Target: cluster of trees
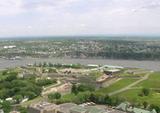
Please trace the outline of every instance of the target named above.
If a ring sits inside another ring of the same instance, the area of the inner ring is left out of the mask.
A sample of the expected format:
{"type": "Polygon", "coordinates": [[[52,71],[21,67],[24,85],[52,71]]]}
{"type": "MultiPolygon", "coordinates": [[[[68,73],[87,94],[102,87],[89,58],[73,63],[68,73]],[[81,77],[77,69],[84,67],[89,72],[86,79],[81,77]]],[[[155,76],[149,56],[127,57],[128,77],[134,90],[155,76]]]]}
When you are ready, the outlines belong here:
{"type": "Polygon", "coordinates": [[[86,102],[92,101],[93,102],[99,104],[113,105],[117,105],[121,103],[121,102],[125,100],[117,97],[110,97],[106,94],[95,92],[95,91],[94,87],[82,84],[78,85],[73,85],[72,88],[71,97],[73,94],[74,98],[73,97],[69,98],[68,98],[63,99],[65,98],[61,97],[59,93],[50,94],[48,97],[53,100],[54,98],[54,102],[59,103],[57,104],[61,103],[72,102],[79,104],[86,102]],[[55,100],[56,99],[58,100],[55,100]]]}
{"type": "MultiPolygon", "coordinates": [[[[103,104],[112,106],[116,106],[125,101],[127,101],[124,98],[120,97],[116,96],[118,97],[111,97],[106,94],[98,92],[95,91],[94,87],[83,84],[75,85],[74,83],[72,87],[71,93],[67,98],[63,98],[60,93],[55,93],[48,95],[48,97],[50,100],[54,100],[54,102],[56,102],[58,104],[62,103],[71,102],[79,104],[87,102],[93,102],[97,104],[103,104]]],[[[142,107],[142,106],[146,109],[150,109],[150,110],[154,109],[159,113],[160,111],[160,107],[156,105],[150,105],[149,103],[145,102],[141,103],[138,103],[132,106],[142,107]]],[[[150,90],[145,88],[143,88],[141,92],[142,95],[144,96],[148,96],[150,94],[150,90]]]]}
{"type": "MultiPolygon", "coordinates": [[[[41,95],[42,87],[50,84],[56,83],[56,80],[50,79],[40,79],[36,80],[36,78],[34,76],[26,78],[20,78],[18,77],[18,73],[13,71],[2,71],[4,72],[0,72],[0,99],[2,99],[2,102],[0,102],[0,109],[3,109],[5,113],[7,113],[11,110],[11,106],[12,104],[16,104],[20,103],[23,99],[28,98],[28,99],[32,99],[36,97],[41,95]],[[6,101],[6,98],[12,98],[12,100],[10,101],[6,101]]],[[[27,113],[27,110],[25,108],[19,107],[19,109],[18,110],[22,112],[20,113],[27,113]]]]}
{"type": "Polygon", "coordinates": [[[56,93],[52,93],[48,95],[48,97],[50,100],[59,99],[61,98],[61,94],[57,92],[56,93]]]}
{"type": "Polygon", "coordinates": [[[73,84],[71,91],[72,93],[76,95],[80,92],[90,91],[91,92],[95,91],[95,88],[94,87],[90,85],[80,84],[79,85],[73,84]]]}
{"type": "Polygon", "coordinates": [[[32,99],[40,95],[42,90],[42,87],[38,85],[35,79],[35,77],[23,78],[21,78],[17,77],[17,73],[13,72],[9,72],[11,73],[2,73],[5,74],[2,78],[4,78],[0,80],[0,98],[6,100],[4,99],[9,98],[11,97],[16,100],[17,103],[21,101],[23,98],[27,98],[32,99]]]}
{"type": "Polygon", "coordinates": [[[12,107],[11,108],[11,103],[7,101],[2,101],[4,102],[0,102],[0,109],[3,109],[4,113],[9,113],[11,111],[12,107]]]}
{"type": "Polygon", "coordinates": [[[40,86],[46,86],[51,84],[55,84],[57,81],[54,79],[38,79],[36,82],[37,85],[40,86]]]}
{"type": "Polygon", "coordinates": [[[124,99],[117,97],[111,97],[106,94],[94,92],[86,91],[84,92],[80,92],[73,97],[75,98],[66,98],[64,99],[63,97],[53,102],[59,103],[58,104],[62,103],[71,102],[79,104],[87,102],[93,102],[97,104],[113,105],[114,106],[119,104],[124,101],[124,99]]]}

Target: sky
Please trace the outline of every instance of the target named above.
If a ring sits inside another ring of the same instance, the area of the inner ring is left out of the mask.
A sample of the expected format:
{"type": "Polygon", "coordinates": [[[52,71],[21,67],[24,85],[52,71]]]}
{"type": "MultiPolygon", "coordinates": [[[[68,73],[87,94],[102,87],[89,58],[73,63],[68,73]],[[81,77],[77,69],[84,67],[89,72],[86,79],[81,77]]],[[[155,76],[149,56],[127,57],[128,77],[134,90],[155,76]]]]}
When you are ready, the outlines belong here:
{"type": "Polygon", "coordinates": [[[160,0],[0,0],[0,37],[31,36],[46,36],[69,35],[105,35],[109,34],[118,35],[120,34],[125,35],[132,35],[136,34],[143,35],[160,35],[160,0]]]}

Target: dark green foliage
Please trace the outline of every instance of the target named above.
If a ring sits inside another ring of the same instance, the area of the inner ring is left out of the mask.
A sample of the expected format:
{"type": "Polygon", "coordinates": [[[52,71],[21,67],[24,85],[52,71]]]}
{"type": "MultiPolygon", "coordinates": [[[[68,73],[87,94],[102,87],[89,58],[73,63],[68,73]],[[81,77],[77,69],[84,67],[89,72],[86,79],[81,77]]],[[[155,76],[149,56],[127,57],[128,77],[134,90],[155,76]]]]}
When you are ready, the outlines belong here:
{"type": "Polygon", "coordinates": [[[17,73],[10,73],[6,78],[5,80],[11,82],[13,80],[17,79],[17,73]]]}
{"type": "Polygon", "coordinates": [[[17,104],[21,102],[23,98],[23,96],[21,95],[16,95],[13,97],[14,101],[15,99],[17,104]]]}
{"type": "Polygon", "coordinates": [[[10,102],[6,101],[2,101],[4,102],[0,103],[0,107],[4,110],[4,113],[9,113],[10,112],[12,107],[11,106],[10,102]]]}
{"type": "Polygon", "coordinates": [[[79,92],[91,91],[95,91],[94,87],[90,85],[87,85],[81,84],[77,86],[78,93],[79,92]]]}
{"type": "Polygon", "coordinates": [[[79,92],[83,92],[90,91],[90,92],[95,91],[95,88],[93,86],[89,85],[82,84],[78,85],[73,84],[72,89],[72,93],[76,94],[76,96],[79,92]]]}
{"type": "Polygon", "coordinates": [[[26,78],[26,79],[19,78],[17,77],[17,73],[13,72],[9,72],[11,73],[6,73],[6,78],[0,82],[0,98],[3,99],[11,97],[14,97],[16,101],[16,103],[19,103],[22,98],[27,97],[30,99],[34,98],[40,95],[41,94],[41,90],[42,90],[41,86],[37,85],[35,81],[35,77],[26,78]]]}
{"type": "Polygon", "coordinates": [[[150,110],[156,109],[155,110],[158,112],[156,113],[160,113],[160,106],[155,105],[151,104],[153,105],[150,105],[150,110]]]}
{"type": "Polygon", "coordinates": [[[27,110],[27,108],[19,106],[17,109],[20,113],[28,113],[27,110]]]}
{"type": "Polygon", "coordinates": [[[150,92],[150,90],[146,88],[144,88],[143,87],[142,92],[144,95],[144,96],[148,96],[150,92]]]}
{"type": "Polygon", "coordinates": [[[146,109],[148,105],[149,104],[145,101],[144,103],[143,101],[143,107],[146,109]]]}
{"type": "Polygon", "coordinates": [[[76,95],[78,94],[77,86],[74,84],[73,85],[71,91],[73,93],[76,95]]]}
{"type": "Polygon", "coordinates": [[[51,84],[56,83],[56,80],[50,79],[40,79],[36,81],[36,84],[39,86],[46,86],[51,84]]]}
{"type": "Polygon", "coordinates": [[[56,93],[52,93],[48,95],[48,98],[52,100],[55,99],[60,99],[61,98],[61,94],[57,92],[56,93]]]}

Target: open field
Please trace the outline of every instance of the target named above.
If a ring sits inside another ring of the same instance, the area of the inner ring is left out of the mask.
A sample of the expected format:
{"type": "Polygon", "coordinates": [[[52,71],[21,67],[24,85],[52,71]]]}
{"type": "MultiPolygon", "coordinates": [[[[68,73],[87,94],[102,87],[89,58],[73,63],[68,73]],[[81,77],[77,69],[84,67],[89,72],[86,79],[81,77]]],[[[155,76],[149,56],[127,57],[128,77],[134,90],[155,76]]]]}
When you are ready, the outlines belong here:
{"type": "Polygon", "coordinates": [[[152,73],[148,78],[148,79],[143,81],[135,86],[128,90],[123,92],[116,95],[114,96],[118,96],[124,98],[126,98],[124,99],[133,103],[142,103],[146,101],[147,102],[150,104],[152,104],[160,106],[160,83],[159,85],[160,81],[160,73],[158,72],[154,72],[156,73],[152,73]],[[139,96],[140,92],[141,94],[142,88],[145,88],[150,89],[150,94],[147,96],[139,96]]]}
{"type": "Polygon", "coordinates": [[[140,103],[147,102],[147,103],[156,105],[160,106],[160,93],[153,91],[152,90],[148,96],[142,96],[142,97],[138,95],[141,91],[141,89],[130,89],[126,91],[119,94],[115,95],[116,96],[123,98],[128,101],[132,103],[140,103]]]}
{"type": "Polygon", "coordinates": [[[160,72],[156,72],[152,74],[151,74],[148,79],[144,81],[137,85],[137,87],[141,87],[150,88],[160,88],[160,72]]]}
{"type": "Polygon", "coordinates": [[[96,92],[107,93],[105,94],[110,93],[112,92],[120,89],[138,80],[136,79],[129,78],[125,78],[123,79],[122,79],[108,87],[99,89],[100,90],[96,90],[98,91],[96,92]]]}

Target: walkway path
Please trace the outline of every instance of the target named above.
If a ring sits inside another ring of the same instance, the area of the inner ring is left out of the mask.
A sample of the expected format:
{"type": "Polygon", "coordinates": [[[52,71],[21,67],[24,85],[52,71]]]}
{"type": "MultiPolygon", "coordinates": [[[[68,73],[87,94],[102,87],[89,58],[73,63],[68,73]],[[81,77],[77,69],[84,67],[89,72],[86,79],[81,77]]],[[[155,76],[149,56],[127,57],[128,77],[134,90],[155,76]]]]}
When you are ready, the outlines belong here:
{"type": "Polygon", "coordinates": [[[145,80],[147,80],[149,76],[152,72],[147,73],[144,77],[143,77],[140,79],[125,87],[116,91],[112,92],[107,95],[112,96],[125,91],[130,89],[134,86],[145,80]]]}

